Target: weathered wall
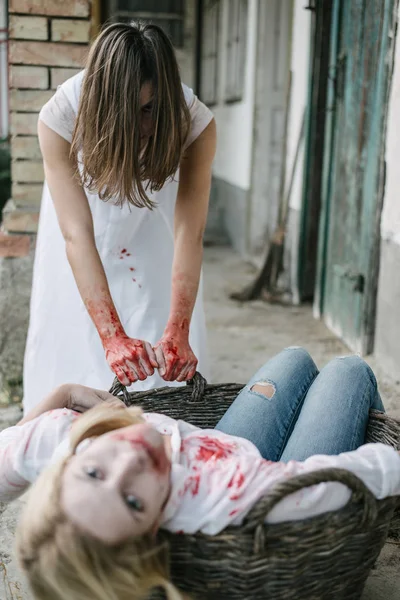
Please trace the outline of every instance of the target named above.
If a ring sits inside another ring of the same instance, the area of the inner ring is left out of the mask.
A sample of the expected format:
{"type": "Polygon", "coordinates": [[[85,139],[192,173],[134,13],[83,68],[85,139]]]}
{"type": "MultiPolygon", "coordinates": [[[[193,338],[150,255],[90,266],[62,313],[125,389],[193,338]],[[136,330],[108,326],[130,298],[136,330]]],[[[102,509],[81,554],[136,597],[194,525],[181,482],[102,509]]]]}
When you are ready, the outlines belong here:
{"type": "MultiPolygon", "coordinates": [[[[249,5],[246,65],[246,80],[243,101],[227,105],[223,101],[223,93],[225,82],[225,65],[227,14],[229,7],[229,0],[223,0],[222,5],[221,26],[219,53],[219,90],[217,106],[211,107],[216,117],[218,133],[218,145],[216,158],[214,164],[214,179],[211,200],[211,211],[210,228],[226,230],[235,249],[245,256],[247,252],[246,239],[248,232],[248,194],[251,184],[253,141],[256,134],[257,124],[254,120],[255,116],[255,95],[258,0],[250,0],[249,5]]],[[[287,152],[287,177],[288,181],[292,167],[304,109],[307,101],[309,68],[310,30],[311,12],[304,10],[303,0],[293,0],[293,24],[291,62],[292,78],[291,107],[289,117],[287,152]]],[[[297,267],[297,251],[303,178],[303,149],[297,162],[290,200],[289,233],[286,248],[286,284],[291,289],[294,301],[298,298],[296,277],[297,267]]]]}
{"type": "Polygon", "coordinates": [[[179,65],[181,77],[182,81],[188,86],[195,89],[196,62],[195,58],[196,54],[197,28],[196,10],[197,8],[197,0],[185,0],[184,40],[184,44],[183,48],[176,49],[176,54],[179,65]]]}
{"type": "Polygon", "coordinates": [[[286,186],[289,186],[291,174],[294,168],[294,177],[289,200],[289,214],[285,252],[285,261],[284,286],[290,291],[292,303],[298,304],[299,299],[297,275],[298,269],[298,249],[300,229],[300,214],[302,202],[304,161],[304,141],[302,142],[296,165],[294,161],[304,112],[308,101],[310,48],[311,11],[305,10],[303,0],[295,0],[293,10],[292,49],[291,58],[292,84],[290,109],[288,126],[286,186]]]}
{"type": "Polygon", "coordinates": [[[381,245],[380,272],[378,290],[377,315],[375,345],[375,353],[382,366],[394,377],[399,378],[400,352],[400,204],[399,196],[400,184],[400,172],[398,164],[400,152],[400,44],[397,38],[394,60],[394,68],[389,108],[386,144],[386,183],[381,224],[381,245]]]}
{"type": "Polygon", "coordinates": [[[43,180],[43,168],[36,130],[39,111],[45,102],[50,98],[57,86],[78,71],[82,65],[86,54],[92,27],[92,1],[86,0],[9,0],[9,92],[12,169],[12,197],[5,207],[0,242],[0,404],[19,398],[21,391],[23,357],[28,320],[33,258],[43,180]]]}
{"type": "Polygon", "coordinates": [[[221,24],[219,42],[218,100],[217,104],[212,108],[218,125],[218,145],[216,157],[214,163],[214,175],[230,184],[243,189],[248,189],[250,185],[251,169],[251,154],[253,134],[253,116],[255,69],[255,54],[257,23],[257,0],[249,0],[248,5],[247,40],[245,75],[245,81],[242,101],[226,104],[223,99],[226,82],[226,45],[229,5],[229,0],[222,0],[221,15],[221,24]]]}
{"type": "Polygon", "coordinates": [[[36,133],[38,112],[60,83],[78,71],[85,58],[91,30],[91,3],[87,0],[72,0],[68,2],[57,0],[10,0],[9,5],[9,66],[12,172],[12,202],[4,219],[4,228],[11,232],[35,232],[37,225],[37,218],[43,179],[43,167],[36,133]]]}
{"type": "Polygon", "coordinates": [[[221,4],[218,67],[218,99],[216,105],[211,107],[217,121],[218,142],[213,171],[214,179],[211,200],[209,227],[215,229],[219,226],[222,230],[226,230],[233,245],[242,254],[245,249],[246,230],[247,192],[250,186],[253,133],[256,37],[257,27],[257,8],[258,0],[249,0],[248,7],[247,38],[245,73],[245,81],[242,100],[234,103],[226,104],[223,99],[226,80],[226,46],[229,5],[229,0],[222,0],[221,4]]]}
{"type": "Polygon", "coordinates": [[[0,140],[7,138],[9,129],[8,100],[7,79],[7,3],[3,0],[0,4],[0,140]]]}

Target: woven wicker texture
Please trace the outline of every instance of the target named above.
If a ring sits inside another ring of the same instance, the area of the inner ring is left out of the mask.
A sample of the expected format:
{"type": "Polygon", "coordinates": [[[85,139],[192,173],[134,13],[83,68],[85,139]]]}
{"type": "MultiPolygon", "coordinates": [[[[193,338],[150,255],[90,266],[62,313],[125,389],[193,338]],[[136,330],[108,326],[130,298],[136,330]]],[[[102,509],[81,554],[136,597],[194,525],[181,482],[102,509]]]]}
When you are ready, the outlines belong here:
{"type": "MultiPolygon", "coordinates": [[[[172,579],[179,588],[189,593],[191,598],[198,600],[354,600],[360,599],[366,579],[386,540],[391,519],[399,499],[376,500],[363,483],[347,470],[326,469],[295,477],[276,486],[272,492],[260,500],[240,527],[229,527],[215,536],[160,533],[160,539],[167,540],[170,550],[172,579]],[[275,504],[294,491],[325,481],[340,481],[352,489],[352,497],[343,509],[307,520],[268,525],[264,523],[265,517],[275,504]]],[[[187,421],[199,427],[213,428],[244,386],[240,384],[207,385],[204,379],[199,374],[185,387],[168,387],[144,392],[128,393],[116,379],[111,390],[115,394],[120,394],[127,405],[138,405],[148,412],[157,412],[187,421]]],[[[376,411],[371,411],[367,438],[367,442],[382,442],[400,449],[400,423],[393,419],[376,411]]],[[[156,594],[151,599],[163,597],[156,594]]]]}

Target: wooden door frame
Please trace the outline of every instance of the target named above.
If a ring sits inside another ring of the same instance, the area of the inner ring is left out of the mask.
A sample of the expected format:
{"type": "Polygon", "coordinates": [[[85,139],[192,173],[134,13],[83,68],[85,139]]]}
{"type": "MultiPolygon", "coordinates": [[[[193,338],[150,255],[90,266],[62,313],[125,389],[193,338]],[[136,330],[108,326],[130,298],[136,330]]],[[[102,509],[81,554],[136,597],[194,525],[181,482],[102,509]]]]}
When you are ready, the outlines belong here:
{"type": "MultiPolygon", "coordinates": [[[[318,319],[324,316],[324,296],[326,280],[326,265],[329,237],[329,218],[332,187],[331,183],[332,173],[332,160],[335,143],[335,122],[336,118],[335,103],[335,81],[340,20],[340,14],[343,0],[333,0],[332,13],[332,25],[330,38],[329,71],[327,83],[326,110],[323,169],[322,178],[316,274],[316,282],[314,300],[314,314],[318,319]]],[[[366,355],[373,351],[375,327],[376,305],[379,271],[380,243],[380,226],[385,184],[385,145],[389,98],[394,64],[394,53],[395,35],[391,41],[386,35],[387,54],[391,57],[391,62],[378,71],[382,88],[377,90],[383,92],[384,96],[381,100],[385,108],[382,112],[380,126],[379,153],[376,157],[379,161],[375,191],[375,219],[371,229],[370,246],[371,250],[366,271],[371,275],[365,289],[363,306],[361,318],[361,327],[358,351],[366,355]]],[[[396,30],[397,16],[399,0],[388,0],[393,2],[393,11],[385,11],[384,24],[384,31],[396,30]]],[[[307,170],[312,170],[311,160],[307,170]]],[[[306,206],[306,190],[303,197],[306,206]]]]}
{"type": "Polygon", "coordinates": [[[317,1],[313,6],[306,7],[312,12],[310,39],[310,60],[307,107],[305,128],[304,163],[300,222],[298,266],[297,277],[300,302],[312,301],[314,297],[317,278],[317,261],[322,190],[323,182],[322,174],[325,143],[325,132],[327,104],[327,93],[329,77],[329,55],[332,18],[332,10],[333,0],[325,0],[321,2],[317,1]]]}
{"type": "Polygon", "coordinates": [[[315,317],[322,318],[324,306],[324,297],[326,273],[326,261],[328,246],[329,211],[330,203],[330,192],[332,188],[331,183],[332,178],[331,159],[334,149],[334,130],[336,118],[335,101],[335,86],[336,64],[339,36],[340,11],[341,7],[340,0],[333,0],[332,11],[331,31],[329,39],[329,74],[327,83],[325,134],[323,152],[324,156],[323,167],[321,193],[321,209],[319,223],[319,230],[317,259],[317,275],[313,309],[315,317]]]}
{"type": "Polygon", "coordinates": [[[91,39],[94,39],[98,34],[101,28],[102,22],[102,0],[92,0],[91,17],[91,39]]]}

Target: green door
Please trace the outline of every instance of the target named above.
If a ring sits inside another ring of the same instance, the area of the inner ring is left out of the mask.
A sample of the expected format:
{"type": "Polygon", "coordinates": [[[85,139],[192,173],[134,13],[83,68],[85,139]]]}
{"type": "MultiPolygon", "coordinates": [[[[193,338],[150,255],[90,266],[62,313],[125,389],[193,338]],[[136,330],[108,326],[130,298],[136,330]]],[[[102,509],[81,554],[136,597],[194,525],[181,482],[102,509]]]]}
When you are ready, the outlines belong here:
{"type": "Polygon", "coordinates": [[[318,259],[318,282],[315,306],[330,328],[355,351],[366,353],[372,351],[375,305],[379,258],[379,229],[383,192],[385,127],[392,59],[390,54],[393,45],[395,14],[398,0],[334,0],[333,11],[327,102],[322,197],[318,259]]]}

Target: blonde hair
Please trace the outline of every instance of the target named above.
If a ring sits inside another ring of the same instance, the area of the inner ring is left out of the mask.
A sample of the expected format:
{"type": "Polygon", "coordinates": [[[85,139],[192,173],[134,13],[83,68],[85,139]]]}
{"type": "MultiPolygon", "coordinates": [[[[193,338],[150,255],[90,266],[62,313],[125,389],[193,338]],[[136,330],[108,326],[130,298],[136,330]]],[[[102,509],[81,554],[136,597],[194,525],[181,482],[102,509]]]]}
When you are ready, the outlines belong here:
{"type": "Polygon", "coordinates": [[[80,531],[66,516],[61,507],[60,498],[64,469],[75,452],[78,445],[84,440],[123,427],[143,422],[142,411],[137,408],[114,407],[102,405],[90,410],[76,420],[71,432],[71,451],[67,457],[46,469],[40,476],[32,488],[17,528],[17,553],[36,600],[141,600],[147,598],[155,588],[163,588],[168,600],[181,600],[185,598],[169,580],[168,563],[168,550],[165,544],[160,544],[149,534],[137,539],[133,539],[116,546],[108,546],[80,531]]]}
{"type": "Polygon", "coordinates": [[[91,47],[86,65],[78,111],[71,146],[71,156],[82,166],[81,179],[90,191],[96,191],[104,201],[112,199],[118,204],[128,202],[137,207],[154,208],[155,204],[147,195],[147,189],[151,192],[160,190],[168,179],[172,178],[178,169],[190,128],[190,113],[184,96],[174,49],[167,35],[157,25],[132,22],[131,24],[115,23],[106,27],[100,34],[91,47]],[[141,148],[140,91],[145,83],[150,83],[153,91],[151,114],[153,129],[145,148],[141,148]]]}

